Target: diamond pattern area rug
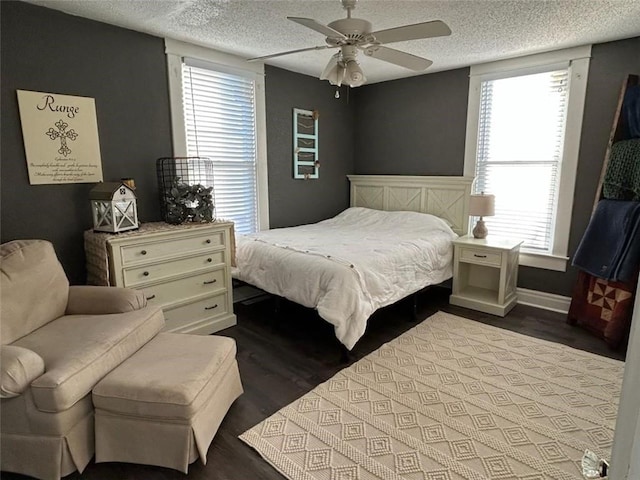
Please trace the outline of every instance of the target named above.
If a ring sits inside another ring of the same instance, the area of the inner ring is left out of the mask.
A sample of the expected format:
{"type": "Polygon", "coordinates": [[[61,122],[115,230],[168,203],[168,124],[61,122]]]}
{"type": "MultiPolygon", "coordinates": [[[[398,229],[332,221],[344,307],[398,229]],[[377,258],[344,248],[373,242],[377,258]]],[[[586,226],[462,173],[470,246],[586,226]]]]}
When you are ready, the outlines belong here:
{"type": "Polygon", "coordinates": [[[624,363],[440,312],[420,324],[344,370],[240,436],[282,474],[290,480],[384,480],[509,479],[533,480],[552,479],[582,479],[580,461],[586,448],[609,459],[621,386],[624,363]]]}

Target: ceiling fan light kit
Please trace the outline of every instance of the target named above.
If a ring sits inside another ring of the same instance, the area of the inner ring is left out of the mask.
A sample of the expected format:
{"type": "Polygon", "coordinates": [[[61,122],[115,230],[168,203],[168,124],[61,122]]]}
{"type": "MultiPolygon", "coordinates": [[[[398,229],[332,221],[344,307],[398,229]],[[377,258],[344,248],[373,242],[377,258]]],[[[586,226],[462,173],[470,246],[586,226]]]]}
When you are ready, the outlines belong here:
{"type": "Polygon", "coordinates": [[[326,36],[326,45],[300,49],[249,59],[249,61],[264,60],[280,56],[307,51],[340,48],[338,52],[334,54],[320,76],[320,80],[328,80],[331,84],[339,87],[343,84],[353,87],[361,86],[367,81],[362,69],[357,60],[358,50],[363,51],[365,55],[415,71],[422,71],[429,67],[433,62],[427,59],[387,47],[382,44],[451,35],[451,31],[445,23],[439,20],[403,26],[372,32],[372,24],[367,20],[350,17],[358,0],[341,0],[343,7],[347,12],[347,18],[337,20],[325,25],[313,19],[298,17],[287,17],[287,19],[311,29],[326,36]]]}
{"type": "Polygon", "coordinates": [[[330,60],[320,76],[320,80],[328,80],[331,84],[339,87],[344,83],[352,87],[356,87],[364,84],[366,78],[362,70],[355,57],[356,52],[354,47],[345,47],[343,51],[339,52],[332,56],[330,60]]]}
{"type": "Polygon", "coordinates": [[[346,64],[346,70],[347,82],[351,87],[355,87],[360,86],[367,80],[360,66],[355,59],[353,60],[349,60],[346,64]]]}

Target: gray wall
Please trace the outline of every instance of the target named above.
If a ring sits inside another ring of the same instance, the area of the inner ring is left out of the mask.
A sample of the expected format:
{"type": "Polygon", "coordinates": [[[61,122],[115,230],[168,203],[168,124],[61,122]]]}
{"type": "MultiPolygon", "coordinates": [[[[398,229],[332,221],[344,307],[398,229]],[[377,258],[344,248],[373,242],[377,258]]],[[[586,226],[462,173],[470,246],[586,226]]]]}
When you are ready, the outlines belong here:
{"type": "Polygon", "coordinates": [[[273,67],[266,66],[266,92],[267,138],[270,226],[274,228],[317,222],[335,215],[347,207],[349,200],[349,187],[346,175],[354,172],[353,141],[354,124],[353,107],[343,87],[341,99],[334,98],[335,90],[328,82],[321,82],[316,78],[273,67]],[[293,108],[319,111],[319,157],[320,163],[319,178],[312,180],[293,179],[293,154],[292,149],[293,121],[293,108]]]}
{"type": "Polygon", "coordinates": [[[354,89],[356,117],[355,146],[356,157],[355,161],[356,173],[363,174],[442,175],[461,175],[463,166],[469,79],[469,68],[464,68],[364,86],[354,89]]]}
{"type": "MultiPolygon", "coordinates": [[[[359,87],[356,98],[356,174],[402,174],[459,175],[463,173],[468,91],[468,68],[359,87]]],[[[628,73],[640,74],[640,38],[593,45],[590,67],[574,200],[574,208],[570,232],[569,255],[573,255],[588,223],[621,85],[628,73]]],[[[577,276],[577,269],[569,267],[567,273],[527,267],[520,267],[518,286],[525,288],[570,296],[577,276]]]]}
{"type": "Polygon", "coordinates": [[[172,154],[166,63],[162,39],[65,14],[25,3],[1,1],[1,91],[2,113],[0,162],[1,170],[1,242],[22,238],[39,238],[51,240],[72,283],[84,283],[85,275],[83,241],[83,231],[92,227],[88,193],[94,184],[30,185],[28,177],[16,95],[16,89],[39,91],[95,98],[104,180],[109,181],[131,176],[136,181],[140,219],[148,222],[159,219],[157,186],[155,176],[155,159],[172,154]]]}

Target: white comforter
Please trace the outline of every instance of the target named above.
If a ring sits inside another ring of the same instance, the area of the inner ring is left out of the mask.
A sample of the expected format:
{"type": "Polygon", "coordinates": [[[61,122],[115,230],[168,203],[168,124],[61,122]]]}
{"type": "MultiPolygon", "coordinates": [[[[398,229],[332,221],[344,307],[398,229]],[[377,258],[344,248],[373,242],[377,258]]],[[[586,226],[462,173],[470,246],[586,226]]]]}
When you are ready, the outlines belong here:
{"type": "Polygon", "coordinates": [[[452,240],[457,236],[443,220],[435,216],[413,212],[389,212],[353,207],[330,219],[314,224],[272,230],[237,237],[236,266],[234,276],[266,291],[283,297],[310,308],[316,308],[321,317],[334,325],[336,336],[349,350],[365,332],[367,320],[373,312],[429,285],[439,283],[452,276],[452,240]]]}

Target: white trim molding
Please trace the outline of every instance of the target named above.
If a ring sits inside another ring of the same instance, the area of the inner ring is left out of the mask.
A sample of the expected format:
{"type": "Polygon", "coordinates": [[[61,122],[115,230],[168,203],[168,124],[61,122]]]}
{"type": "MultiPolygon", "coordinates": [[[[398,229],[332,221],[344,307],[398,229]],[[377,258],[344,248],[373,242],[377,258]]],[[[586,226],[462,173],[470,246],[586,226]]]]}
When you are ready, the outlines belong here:
{"type": "Polygon", "coordinates": [[[591,57],[591,45],[587,45],[577,47],[547,52],[501,60],[472,66],[470,75],[474,76],[478,75],[483,76],[489,74],[493,75],[497,73],[501,73],[517,71],[526,68],[532,69],[538,67],[551,64],[559,64],[563,63],[567,64],[574,60],[591,57]]]}
{"type": "Polygon", "coordinates": [[[520,265],[566,272],[568,258],[567,256],[578,158],[591,49],[591,45],[579,47],[498,61],[471,67],[466,134],[464,168],[464,176],[475,176],[481,87],[483,81],[511,76],[533,74],[553,67],[562,68],[569,68],[569,93],[562,162],[558,188],[558,200],[551,251],[547,253],[534,253],[521,249],[520,265]]]}
{"type": "Polygon", "coordinates": [[[520,252],[519,263],[522,266],[526,266],[564,272],[566,268],[569,257],[565,256],[547,254],[541,254],[530,252],[520,252]]]}
{"type": "Polygon", "coordinates": [[[244,73],[251,72],[260,75],[264,75],[264,63],[260,62],[248,62],[244,59],[240,57],[201,46],[183,42],[169,38],[165,38],[165,53],[168,55],[174,55],[201,60],[219,65],[222,69],[227,71],[234,70],[238,73],[244,73]]]}
{"type": "Polygon", "coordinates": [[[632,480],[640,478],[640,401],[640,376],[637,371],[640,367],[640,284],[636,289],[634,305],[625,362],[625,367],[614,436],[612,444],[609,480],[632,480]]]}
{"type": "Polygon", "coordinates": [[[517,288],[518,303],[524,305],[536,307],[542,309],[565,314],[568,313],[571,301],[570,297],[539,291],[521,288],[517,288]]]}
{"type": "Polygon", "coordinates": [[[187,156],[185,123],[182,99],[182,64],[185,58],[192,59],[214,65],[216,69],[227,73],[246,76],[254,80],[255,90],[256,130],[256,161],[258,230],[269,230],[269,211],[266,124],[266,101],[264,71],[264,63],[260,62],[249,63],[243,58],[196,45],[182,42],[165,37],[165,52],[167,56],[167,60],[174,157],[187,156]]]}

